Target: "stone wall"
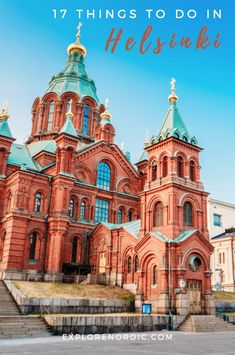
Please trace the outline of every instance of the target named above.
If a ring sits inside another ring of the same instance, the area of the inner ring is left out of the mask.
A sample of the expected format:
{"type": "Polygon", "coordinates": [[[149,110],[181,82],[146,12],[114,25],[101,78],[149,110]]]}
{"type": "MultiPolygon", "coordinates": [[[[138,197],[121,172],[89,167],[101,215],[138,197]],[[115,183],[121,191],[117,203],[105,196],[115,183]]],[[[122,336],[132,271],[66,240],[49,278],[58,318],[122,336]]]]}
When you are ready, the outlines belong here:
{"type": "Polygon", "coordinates": [[[27,296],[14,286],[14,284],[9,280],[4,280],[6,285],[16,301],[23,315],[34,313],[42,313],[61,314],[59,313],[68,314],[90,314],[111,313],[128,312],[133,311],[133,302],[124,300],[101,300],[79,299],[48,298],[27,297],[27,296]]]}
{"type": "Polygon", "coordinates": [[[228,312],[235,312],[235,302],[223,302],[217,301],[215,302],[216,312],[230,313],[228,312]]]}
{"type": "MultiPolygon", "coordinates": [[[[105,334],[110,333],[131,332],[156,331],[168,328],[169,316],[139,315],[130,315],[126,314],[124,315],[109,315],[105,316],[101,315],[77,316],[72,317],[70,316],[43,316],[55,335],[68,334],[105,334]]],[[[173,329],[176,329],[179,324],[184,320],[184,316],[173,316],[173,329]]]]}

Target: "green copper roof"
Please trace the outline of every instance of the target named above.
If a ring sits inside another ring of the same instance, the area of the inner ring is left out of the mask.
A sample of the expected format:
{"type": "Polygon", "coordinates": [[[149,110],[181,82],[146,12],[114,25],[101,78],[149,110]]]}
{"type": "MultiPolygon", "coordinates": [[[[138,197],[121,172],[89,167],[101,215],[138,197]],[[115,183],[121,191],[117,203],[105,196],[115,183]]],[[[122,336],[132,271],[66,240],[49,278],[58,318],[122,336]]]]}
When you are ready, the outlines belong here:
{"type": "Polygon", "coordinates": [[[146,150],[143,150],[143,152],[139,160],[137,161],[140,162],[146,160],[148,160],[148,154],[146,150]]]}
{"type": "Polygon", "coordinates": [[[171,103],[170,107],[168,111],[163,124],[160,130],[158,135],[151,138],[151,142],[152,144],[168,138],[171,137],[175,137],[189,143],[196,145],[198,144],[196,138],[193,136],[191,136],[185,125],[181,116],[178,110],[176,103],[171,103]]]}
{"type": "Polygon", "coordinates": [[[41,170],[39,166],[32,158],[26,146],[24,145],[17,144],[13,143],[11,147],[11,149],[10,154],[9,154],[7,163],[10,164],[20,166],[24,166],[24,168],[32,170],[39,171],[41,170]]]}
{"type": "Polygon", "coordinates": [[[90,79],[87,75],[85,68],[83,55],[79,52],[74,52],[68,56],[69,58],[64,69],[58,74],[52,77],[47,90],[46,93],[52,92],[56,92],[59,97],[65,92],[69,92],[70,91],[76,93],[81,99],[85,96],[89,96],[93,98],[99,104],[99,100],[96,93],[96,87],[94,81],[90,79]]]}
{"type": "Polygon", "coordinates": [[[27,145],[28,150],[31,156],[33,157],[42,151],[47,151],[45,152],[53,153],[54,154],[56,150],[56,142],[53,140],[41,140],[43,141],[34,142],[27,145]]]}
{"type": "Polygon", "coordinates": [[[141,223],[141,221],[140,220],[137,220],[133,221],[121,224],[113,224],[109,223],[101,222],[105,227],[111,230],[120,229],[122,228],[129,232],[132,235],[136,237],[137,237],[140,231],[141,223]]]}
{"type": "Polygon", "coordinates": [[[67,117],[65,122],[59,133],[63,133],[67,134],[71,136],[78,137],[77,133],[75,129],[71,118],[67,117]]]}
{"type": "Polygon", "coordinates": [[[11,133],[8,123],[8,120],[7,119],[3,119],[1,120],[0,121],[0,135],[3,136],[10,138],[14,138],[13,137],[11,133]]]}

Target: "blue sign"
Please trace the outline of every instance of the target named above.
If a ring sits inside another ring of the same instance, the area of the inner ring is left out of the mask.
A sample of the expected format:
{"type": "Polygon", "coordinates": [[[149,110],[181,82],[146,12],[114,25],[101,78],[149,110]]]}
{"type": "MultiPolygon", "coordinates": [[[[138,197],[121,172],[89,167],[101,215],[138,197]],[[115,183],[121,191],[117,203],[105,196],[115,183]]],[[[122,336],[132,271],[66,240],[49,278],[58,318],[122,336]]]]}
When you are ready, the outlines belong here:
{"type": "Polygon", "coordinates": [[[151,314],[152,309],[152,305],[150,304],[142,304],[142,314],[151,314]]]}

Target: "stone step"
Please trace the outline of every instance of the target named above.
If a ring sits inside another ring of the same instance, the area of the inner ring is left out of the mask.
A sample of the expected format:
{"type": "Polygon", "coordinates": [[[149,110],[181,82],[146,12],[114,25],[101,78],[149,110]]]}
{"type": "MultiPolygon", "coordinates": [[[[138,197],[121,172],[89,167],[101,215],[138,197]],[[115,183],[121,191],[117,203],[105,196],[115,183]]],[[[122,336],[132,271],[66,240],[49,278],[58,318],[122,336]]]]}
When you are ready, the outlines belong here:
{"type": "Polygon", "coordinates": [[[18,334],[17,335],[11,334],[0,334],[0,339],[13,339],[18,338],[35,337],[36,338],[49,337],[53,335],[50,333],[44,332],[46,333],[34,333],[20,334],[22,335],[18,334]]]}
{"type": "Polygon", "coordinates": [[[188,332],[211,332],[230,331],[235,331],[235,327],[231,324],[221,319],[214,316],[194,316],[196,315],[188,317],[185,321],[178,329],[179,331],[188,332]]]}
{"type": "Polygon", "coordinates": [[[0,327],[3,324],[13,323],[22,324],[29,324],[27,323],[34,324],[39,324],[44,321],[40,319],[11,319],[9,316],[9,319],[2,320],[0,316],[0,327]]]}

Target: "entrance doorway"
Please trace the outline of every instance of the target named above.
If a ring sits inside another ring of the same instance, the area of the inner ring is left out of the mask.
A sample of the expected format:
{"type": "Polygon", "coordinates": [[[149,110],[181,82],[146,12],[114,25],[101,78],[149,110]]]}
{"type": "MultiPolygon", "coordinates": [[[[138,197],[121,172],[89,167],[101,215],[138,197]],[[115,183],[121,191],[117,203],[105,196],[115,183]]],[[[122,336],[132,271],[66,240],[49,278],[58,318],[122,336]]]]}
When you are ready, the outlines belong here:
{"type": "Polygon", "coordinates": [[[201,314],[202,310],[201,303],[201,281],[199,280],[188,280],[187,290],[189,301],[189,313],[192,314],[201,314]]]}
{"type": "Polygon", "coordinates": [[[99,273],[105,273],[106,269],[106,254],[105,252],[101,252],[100,254],[99,261],[99,273]]]}

